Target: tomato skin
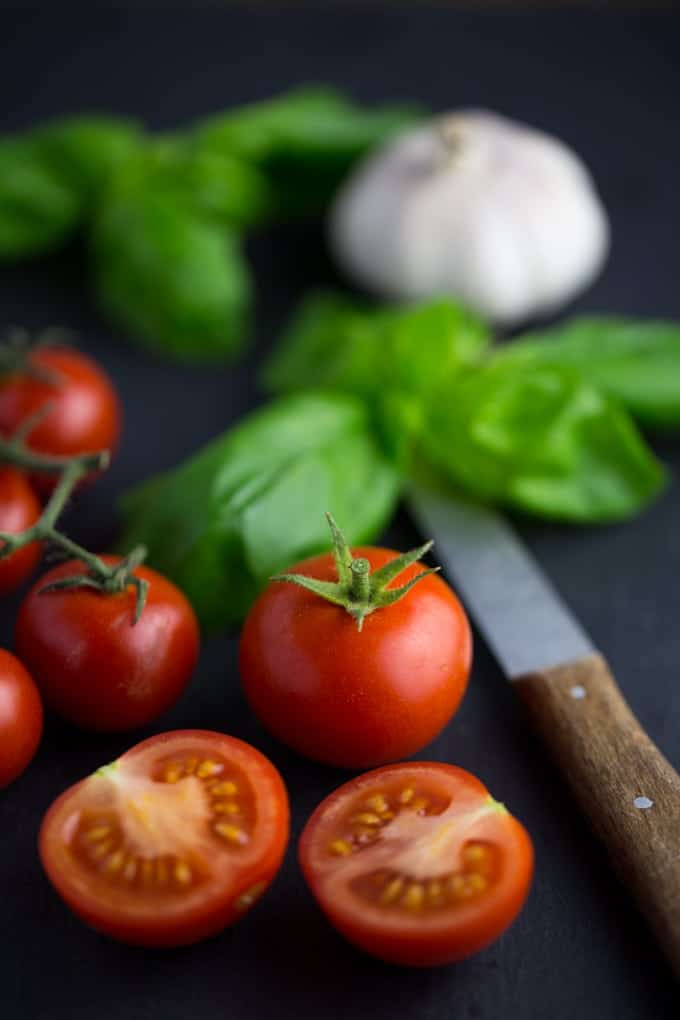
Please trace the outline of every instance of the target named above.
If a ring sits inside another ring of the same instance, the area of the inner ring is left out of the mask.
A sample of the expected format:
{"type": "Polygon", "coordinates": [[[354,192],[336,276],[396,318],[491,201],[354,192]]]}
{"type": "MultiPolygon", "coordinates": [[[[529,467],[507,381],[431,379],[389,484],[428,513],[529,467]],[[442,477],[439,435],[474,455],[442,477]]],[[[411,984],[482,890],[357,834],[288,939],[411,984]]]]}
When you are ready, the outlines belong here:
{"type": "Polygon", "coordinates": [[[200,747],[207,756],[222,752],[242,765],[258,795],[259,830],[247,862],[238,869],[230,865],[218,876],[218,880],[187,905],[174,906],[165,899],[158,900],[146,911],[136,914],[121,896],[102,897],[92,880],[74,867],[74,858],[63,838],[73,818],[87,803],[89,777],[69,788],[55,800],[44,817],[39,834],[39,854],[47,875],[60,897],[78,917],[95,930],[128,944],[156,948],[171,948],[191,944],[217,934],[243,916],[246,909],[237,909],[235,903],[242,894],[256,885],[268,887],[280,868],[289,840],[289,809],[287,792],[281,776],[271,762],[251,745],[223,734],[200,730],[182,730],[156,735],[133,747],[118,760],[117,766],[141,766],[159,756],[176,754],[178,745],[200,747]]]}
{"type": "MultiPolygon", "coordinates": [[[[32,526],[40,516],[41,506],[25,475],[11,467],[0,467],[0,531],[16,534],[32,526]]],[[[32,543],[18,550],[8,557],[0,561],[0,595],[4,595],[12,591],[25,581],[36,568],[41,556],[41,549],[39,543],[32,543]]]]}
{"type": "Polygon", "coordinates": [[[43,714],[42,703],[35,683],[21,662],[6,650],[0,648],[0,788],[6,787],[23,772],[33,758],[40,742],[43,728],[43,714]]]}
{"type": "MultiPolygon", "coordinates": [[[[8,377],[0,381],[0,433],[11,436],[25,419],[50,402],[52,408],[32,430],[27,442],[32,451],[52,456],[69,456],[106,450],[113,454],[118,444],[121,427],[121,411],[118,396],[109,378],[93,360],[78,351],[65,347],[48,347],[31,352],[29,362],[53,374],[59,381],[54,383],[27,375],[8,377]]],[[[49,494],[55,486],[55,476],[37,474],[31,479],[40,493],[49,494]]]]}
{"type": "Polygon", "coordinates": [[[351,943],[364,951],[389,963],[417,967],[437,966],[460,961],[487,947],[508,928],[522,908],[527,897],[533,875],[534,857],[531,839],[521,823],[505,812],[487,824],[495,825],[494,839],[503,847],[503,873],[491,900],[458,904],[448,917],[443,913],[441,923],[415,918],[397,918],[363,906],[347,889],[330,888],[328,878],[333,866],[324,861],[323,854],[333,819],[360,791],[369,792],[402,773],[408,783],[423,776],[428,783],[433,776],[459,790],[471,803],[489,801],[488,791],[478,779],[462,769],[441,763],[411,762],[383,767],[355,778],[330,794],[313,812],[300,837],[298,852],[301,868],[311,891],[331,924],[351,943]]]}
{"type": "MultiPolygon", "coordinates": [[[[70,560],[48,571],[32,586],[20,608],[15,631],[16,648],[33,675],[49,707],[84,730],[113,731],[132,729],[149,723],[178,699],[191,678],[199,654],[199,631],[195,615],[187,599],[172,583],[146,565],[135,568],[135,575],[149,582],[147,601],[139,621],[133,625],[137,591],[131,586],[120,594],[108,595],[86,588],[41,593],[42,587],[61,577],[82,573],[82,564],[70,560]]],[[[108,565],[121,561],[117,556],[101,556],[108,565]]]]}
{"type": "MultiPolygon", "coordinates": [[[[360,633],[354,620],[345,610],[292,583],[270,582],[253,606],[243,628],[240,649],[240,671],[247,700],[264,725],[278,738],[306,756],[325,763],[350,768],[363,768],[409,756],[430,742],[450,720],[465,691],[471,663],[471,634],[465,612],[451,589],[435,574],[421,580],[403,599],[366,617],[360,633]]],[[[290,571],[327,580],[337,580],[333,556],[328,554],[304,560],[290,571]]],[[[355,555],[367,558],[373,571],[399,555],[391,550],[368,547],[354,550],[355,555]]],[[[401,574],[395,584],[402,585],[425,568],[416,563],[401,574]]]]}

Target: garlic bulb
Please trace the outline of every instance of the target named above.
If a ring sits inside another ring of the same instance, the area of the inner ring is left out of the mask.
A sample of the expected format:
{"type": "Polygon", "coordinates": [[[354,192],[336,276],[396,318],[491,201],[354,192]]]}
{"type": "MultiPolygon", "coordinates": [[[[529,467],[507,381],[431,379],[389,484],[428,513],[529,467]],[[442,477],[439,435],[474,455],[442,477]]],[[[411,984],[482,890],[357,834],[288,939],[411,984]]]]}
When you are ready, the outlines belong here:
{"type": "Polygon", "coordinates": [[[465,111],[441,117],[401,136],[364,160],[339,192],[331,212],[329,240],[342,266],[359,282],[383,296],[412,300],[449,293],[497,324],[513,325],[563,304],[592,281],[605,259],[610,239],[607,218],[586,168],[578,157],[559,140],[491,112],[465,111]]]}

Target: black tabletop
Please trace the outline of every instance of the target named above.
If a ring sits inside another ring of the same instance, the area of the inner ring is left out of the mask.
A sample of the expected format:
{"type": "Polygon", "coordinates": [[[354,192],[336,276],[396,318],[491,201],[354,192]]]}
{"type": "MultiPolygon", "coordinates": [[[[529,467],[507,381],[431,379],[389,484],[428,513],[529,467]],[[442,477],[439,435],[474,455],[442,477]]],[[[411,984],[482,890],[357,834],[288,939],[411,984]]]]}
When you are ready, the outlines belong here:
{"type": "MultiPolygon", "coordinates": [[[[478,639],[471,686],[457,718],[422,756],[454,762],[478,774],[527,826],[536,842],[537,870],[531,897],[517,923],[495,946],[453,969],[408,972],[380,964],[348,947],[324,921],[301,881],[293,844],[309,812],[348,775],[305,762],[271,740],[244,706],[236,668],[236,633],[205,642],[195,681],[178,706],[141,734],[101,737],[79,733],[51,718],[36,762],[0,799],[0,1013],[5,1020],[194,1020],[316,1017],[388,1020],[615,1018],[621,1020],[678,1016],[670,974],[610,864],[575,809],[484,644],[478,639]],[[293,810],[292,843],[280,877],[258,908],[237,927],[202,945],[165,953],[133,950],[92,933],[64,909],[41,872],[34,845],[42,813],[61,790],[151,732],[192,726],[220,729],[251,741],[272,758],[288,782],[293,810]]],[[[680,222],[677,21],[670,18],[572,14],[465,16],[413,4],[410,11],[238,8],[187,13],[159,9],[101,14],[16,12],[2,16],[0,67],[0,129],[14,129],[59,112],[95,109],[137,114],[155,128],[170,128],[197,115],[311,80],[336,82],[364,101],[414,97],[434,108],[483,104],[552,131],[574,146],[591,166],[612,217],[614,246],[605,273],[576,309],[680,318],[680,222]]],[[[298,297],[311,285],[335,281],[319,227],[272,231],[248,244],[259,284],[253,353],[237,367],[205,370],[159,362],[126,345],[98,314],[87,289],[85,255],[78,247],[38,262],[0,269],[0,320],[38,327],[56,323],[78,329],[83,347],[101,359],[122,391],[126,425],[123,449],[108,475],[79,498],[67,521],[75,538],[104,550],[116,535],[115,497],[124,487],[185,457],[256,404],[255,367],[298,297]]],[[[522,523],[523,536],[610,660],[641,722],[676,766],[680,765],[678,578],[680,574],[680,487],[675,481],[661,500],[637,521],[616,527],[581,529],[522,523]]],[[[384,537],[398,548],[416,544],[416,529],[402,512],[384,537]]],[[[680,438],[655,441],[660,457],[680,471],[680,438]]],[[[10,644],[16,600],[1,607],[0,641],[10,644]]]]}

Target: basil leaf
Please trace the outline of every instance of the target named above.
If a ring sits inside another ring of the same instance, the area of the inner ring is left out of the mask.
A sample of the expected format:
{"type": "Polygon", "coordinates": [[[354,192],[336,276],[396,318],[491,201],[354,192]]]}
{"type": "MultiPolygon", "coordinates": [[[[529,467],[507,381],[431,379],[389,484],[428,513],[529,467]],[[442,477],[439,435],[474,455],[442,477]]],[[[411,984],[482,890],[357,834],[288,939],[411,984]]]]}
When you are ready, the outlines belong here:
{"type": "Polygon", "coordinates": [[[480,358],[490,342],[488,331],[479,319],[449,300],[443,299],[420,304],[374,307],[335,293],[318,293],[304,299],[263,371],[263,383],[272,391],[284,391],[313,386],[325,387],[360,395],[370,403],[383,435],[393,449],[408,445],[409,438],[421,429],[424,410],[442,379],[480,358]]]}
{"type": "Polygon", "coordinates": [[[211,219],[229,226],[248,227],[261,223],[269,216],[274,200],[268,180],[257,168],[232,155],[192,149],[176,152],[174,163],[168,170],[175,178],[177,191],[183,195],[185,201],[211,219]]]}
{"type": "Polygon", "coordinates": [[[240,349],[246,331],[251,293],[249,271],[241,255],[237,236],[193,214],[162,192],[142,191],[113,197],[102,209],[94,229],[93,246],[98,294],[102,305],[134,338],[163,353],[187,360],[230,359],[240,349]]]}
{"type": "Polygon", "coordinates": [[[636,513],[658,493],[664,482],[664,470],[645,444],[624,408],[582,380],[580,373],[564,367],[511,363],[499,358],[457,376],[432,404],[422,442],[428,457],[449,479],[477,498],[553,518],[578,522],[591,522],[623,519],[636,513]]]}
{"type": "Polygon", "coordinates": [[[0,139],[0,258],[7,259],[24,257],[54,249],[76,228],[80,213],[80,201],[77,192],[56,173],[46,156],[44,149],[29,135],[0,139]]]}
{"type": "Polygon", "coordinates": [[[654,426],[680,426],[680,323],[609,317],[578,318],[552,330],[520,338],[507,349],[507,357],[542,364],[565,365],[580,369],[585,377],[619,399],[643,424],[654,426]]]}
{"type": "Polygon", "coordinates": [[[125,549],[142,542],[149,548],[149,562],[175,581],[187,593],[204,627],[211,630],[243,618],[256,593],[270,575],[292,565],[298,558],[327,549],[329,543],[324,511],[331,510],[353,544],[375,539],[397,504],[399,476],[371,435],[366,409],[359,400],[338,395],[310,393],[282,398],[253,413],[178,468],[127,493],[122,500],[125,549]]]}
{"type": "Polygon", "coordinates": [[[481,321],[451,301],[443,299],[420,304],[373,307],[340,294],[320,292],[304,298],[263,371],[263,382],[270,390],[281,391],[310,386],[325,386],[372,397],[378,390],[398,389],[428,396],[444,375],[478,359],[489,345],[489,333],[481,321]]]}
{"type": "Polygon", "coordinates": [[[140,150],[143,138],[141,126],[132,120],[103,116],[76,116],[59,119],[38,129],[35,135],[52,166],[78,193],[84,206],[89,208],[101,197],[114,173],[140,150]]]}
{"type": "Polygon", "coordinates": [[[232,227],[245,227],[259,224],[269,215],[273,200],[267,179],[256,167],[233,155],[201,150],[182,136],[167,136],[149,143],[138,153],[136,158],[128,162],[116,179],[116,194],[144,191],[159,192],[192,213],[201,215],[213,222],[232,227]]]}
{"type": "Polygon", "coordinates": [[[420,112],[413,107],[393,106],[369,109],[358,107],[340,93],[330,88],[304,87],[267,101],[250,104],[207,119],[197,129],[198,144],[205,149],[237,156],[258,166],[266,172],[276,197],[276,216],[304,215],[322,210],[353,162],[370,148],[384,141],[415,121],[420,112]]]}

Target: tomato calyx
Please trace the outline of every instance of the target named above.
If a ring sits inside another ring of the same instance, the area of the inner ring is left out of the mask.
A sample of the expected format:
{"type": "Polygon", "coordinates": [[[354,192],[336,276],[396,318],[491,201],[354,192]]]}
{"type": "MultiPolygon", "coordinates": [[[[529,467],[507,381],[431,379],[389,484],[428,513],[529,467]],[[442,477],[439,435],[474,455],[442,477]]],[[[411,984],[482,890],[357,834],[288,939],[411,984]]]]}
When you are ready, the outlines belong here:
{"type": "Polygon", "coordinates": [[[371,574],[369,561],[362,557],[354,558],[343,534],[330,513],[326,514],[332,537],[332,550],[338,577],[338,582],[329,581],[294,573],[284,573],[273,576],[271,581],[295,583],[326,600],[345,609],[356,621],[358,631],[362,630],[364,619],[376,610],[390,606],[401,599],[420,581],[429,575],[440,571],[439,567],[425,569],[398,588],[388,588],[389,584],[408,567],[421,559],[433,546],[433,540],[398,556],[371,574]]]}
{"type": "Polygon", "coordinates": [[[136,547],[113,566],[109,566],[99,557],[72,543],[59,533],[52,531],[47,537],[63,548],[67,548],[83,562],[87,569],[82,572],[60,578],[45,585],[40,590],[40,594],[82,588],[90,588],[108,595],[120,594],[132,585],[136,591],[136,603],[132,623],[136,624],[140,618],[146,603],[148,592],[148,581],[135,575],[134,570],[144,562],[147,550],[142,546],[136,547]]]}

